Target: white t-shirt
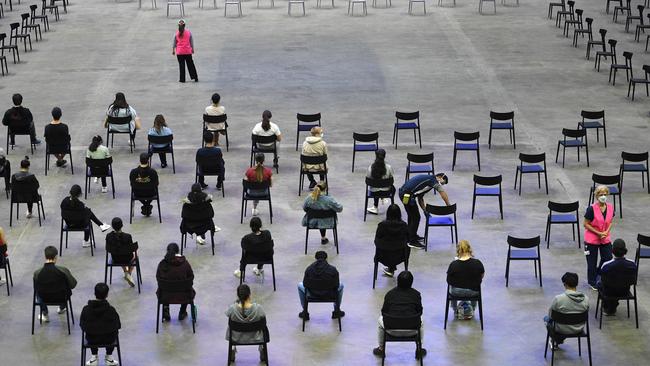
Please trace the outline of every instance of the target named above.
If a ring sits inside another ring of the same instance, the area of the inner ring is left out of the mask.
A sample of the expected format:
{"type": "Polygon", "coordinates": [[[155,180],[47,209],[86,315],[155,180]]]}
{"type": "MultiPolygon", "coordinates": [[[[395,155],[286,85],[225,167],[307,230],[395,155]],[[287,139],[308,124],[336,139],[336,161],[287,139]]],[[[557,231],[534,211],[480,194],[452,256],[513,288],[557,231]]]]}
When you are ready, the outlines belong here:
{"type": "MultiPolygon", "coordinates": [[[[262,122],[256,124],[252,131],[252,134],[259,136],[274,136],[272,135],[278,136],[282,133],[281,132],[279,128],[275,123],[271,122],[268,123],[270,123],[270,127],[269,129],[265,131],[262,127],[262,122]]],[[[262,143],[257,144],[260,146],[267,147],[272,147],[273,143],[268,144],[262,143]]],[[[276,142],[277,145],[280,142],[276,142]]]]}
{"type": "MultiPolygon", "coordinates": [[[[205,108],[205,113],[206,115],[215,116],[219,116],[225,114],[225,107],[224,107],[220,105],[216,106],[213,103],[205,108]]],[[[223,130],[227,127],[225,127],[225,123],[207,123],[206,125],[207,129],[211,131],[223,130]]]]}
{"type": "Polygon", "coordinates": [[[131,106],[127,108],[118,108],[112,111],[112,104],[107,111],[107,116],[118,117],[131,117],[131,122],[127,125],[115,125],[109,124],[110,131],[125,132],[129,132],[129,130],[132,134],[135,129],[135,118],[137,117],[137,113],[135,109],[131,106]]]}

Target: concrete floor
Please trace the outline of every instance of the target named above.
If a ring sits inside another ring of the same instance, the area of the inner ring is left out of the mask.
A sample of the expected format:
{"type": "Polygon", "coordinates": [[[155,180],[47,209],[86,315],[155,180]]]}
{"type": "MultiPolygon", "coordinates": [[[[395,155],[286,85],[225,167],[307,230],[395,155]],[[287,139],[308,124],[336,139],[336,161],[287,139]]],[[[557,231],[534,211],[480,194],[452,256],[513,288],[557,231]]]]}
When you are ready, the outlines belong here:
{"type": "MultiPolygon", "coordinates": [[[[9,64],[11,75],[1,78],[0,103],[8,109],[12,92],[21,92],[35,116],[39,136],[53,106],[60,106],[72,132],[76,175],[55,168],[47,178],[43,176],[43,147],[35,153],[32,168],[41,181],[47,219],[42,228],[22,217],[8,232],[15,286],[10,298],[0,289],[2,365],[69,365],[79,362],[80,328],[68,337],[62,317],[36,329],[34,337],[29,333],[32,272],[42,264],[42,247],[56,244],[59,233],[59,203],[74,183],[83,184],[83,153],[93,134],[105,134],[100,124],[115,92],[123,91],[149,128],[156,113],[164,114],[175,134],[177,174],[160,170],[163,219],[137,217],[124,229],[140,242],[144,288],[140,296],[116,276],[109,298],[121,315],[124,365],[214,365],[226,359],[224,310],[233,301],[238,280],[232,276],[240,255],[239,241],[249,228],[239,224],[240,178],[248,164],[249,133],[264,109],[270,109],[284,133],[280,167],[273,189],[275,220],[269,227],[275,239],[278,291],[273,293],[269,277],[263,284],[253,276],[249,280],[255,299],[265,307],[271,332],[270,361],[277,365],[375,365],[376,320],[385,293],[396,284],[393,279],[379,278],[377,289],[371,290],[373,239],[379,216],[363,221],[363,175],[371,156],[358,156],[356,173],[350,173],[352,131],[378,131],[400,183],[403,178],[406,152],[435,151],[436,170],[449,174],[448,193],[459,206],[459,235],[473,244],[476,256],[485,263],[485,332],[481,332],[477,321],[452,322],[443,331],[445,271],[455,252],[446,230],[432,230],[429,252],[413,252],[410,266],[425,303],[425,365],[543,365],[545,331],[541,320],[554,296],[562,291],[561,274],[568,270],[577,272],[594,308],[596,295],[585,286],[585,261],[566,227],[554,229],[552,248],[543,250],[544,288],[537,286],[530,263],[514,263],[508,290],[503,279],[507,235],[543,236],[547,201],[580,201],[584,210],[593,172],[616,174],[622,151],[648,151],[648,102],[640,87],[635,103],[628,100],[623,76],[615,87],[607,84],[607,69],[598,75],[584,58],[585,41],[576,50],[546,16],[547,2],[522,1],[519,7],[498,5],[496,16],[478,16],[476,2],[459,1],[455,8],[428,3],[427,16],[408,16],[406,1],[395,2],[390,9],[368,8],[368,17],[348,17],[344,0],[336,0],[336,9],[316,9],[314,0],[306,2],[307,17],[288,17],[284,0],[276,2],[276,9],[257,9],[254,0],[243,4],[244,18],[224,19],[223,7],[198,9],[196,2],[187,3],[185,19],[195,38],[199,83],[179,84],[170,48],[177,17],[165,18],[164,1],[152,10],[146,0],[139,11],[136,2],[73,1],[59,23],[51,21],[51,29],[17,65],[9,64]],[[226,199],[216,195],[217,253],[191,245],[186,254],[194,269],[199,317],[197,332],[194,336],[189,323],[172,322],[155,335],[155,268],[169,242],[179,240],[180,201],[194,181],[193,155],[200,141],[200,114],[214,91],[220,92],[229,117],[232,148],[225,156],[227,166],[226,199]],[[339,333],[327,307],[314,305],[305,334],[300,331],[299,306],[295,286],[319,245],[314,239],[306,256],[302,254],[301,199],[297,196],[298,154],[294,151],[295,113],[321,112],[330,150],[330,193],[346,207],[340,217],[341,254],[336,256],[332,246],[326,247],[345,284],[343,332],[339,333]],[[472,179],[477,167],[471,154],[461,155],[455,172],[451,172],[452,131],[481,131],[482,174],[504,174],[505,218],[499,221],[493,201],[480,198],[476,218],[470,220],[472,179]],[[590,135],[591,168],[569,151],[566,170],[552,161],[561,127],[576,127],[581,109],[604,109],[609,129],[607,150],[590,135]],[[511,189],[518,152],[547,152],[549,172],[549,196],[536,188],[533,177],[527,177],[521,198],[511,189]],[[398,151],[390,146],[394,110],[421,110],[424,145],[419,151],[405,135],[398,151]],[[488,111],[516,111],[518,149],[514,152],[503,134],[496,135],[491,151],[487,149],[488,111]]],[[[605,319],[602,331],[592,322],[592,350],[595,364],[644,364],[650,308],[648,274],[642,269],[638,280],[640,329],[622,315],[605,319]]],[[[94,187],[86,202],[102,220],[128,216],[128,171],[137,164],[137,154],[130,154],[121,135],[114,149],[117,195],[115,201],[94,187]]],[[[92,258],[75,235],[60,261],[80,280],[73,297],[76,317],[103,273],[103,235],[98,235],[98,253],[92,258]]],[[[637,232],[648,232],[644,211],[650,199],[636,177],[626,179],[624,220],[617,220],[613,236],[624,238],[633,251],[637,232]]],[[[619,40],[618,51],[633,50],[635,71],[650,60],[639,45],[604,13],[604,1],[581,1],[586,17],[595,17],[594,29],[607,28],[609,36],[619,40]]],[[[389,345],[388,365],[415,365],[412,345],[389,345]]],[[[557,355],[560,365],[584,365],[573,342],[557,355]]],[[[27,1],[4,14],[2,30],[33,2],[27,1]]],[[[9,156],[14,168],[28,149],[23,137],[9,156]]],[[[257,351],[241,348],[237,357],[240,364],[256,364],[257,351]]],[[[3,227],[8,228],[8,204],[5,200],[0,217],[3,227]]],[[[138,152],[145,150],[145,134],[138,134],[138,152]]],[[[261,205],[263,222],[268,223],[268,209],[261,205]]]]}

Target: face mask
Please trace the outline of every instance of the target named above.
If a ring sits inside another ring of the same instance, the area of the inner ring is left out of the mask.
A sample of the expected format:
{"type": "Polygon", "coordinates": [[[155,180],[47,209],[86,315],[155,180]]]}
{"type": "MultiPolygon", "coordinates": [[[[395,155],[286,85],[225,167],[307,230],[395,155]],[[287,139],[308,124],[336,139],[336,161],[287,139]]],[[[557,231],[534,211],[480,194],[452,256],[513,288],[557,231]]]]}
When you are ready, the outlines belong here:
{"type": "Polygon", "coordinates": [[[607,200],[607,196],[603,195],[604,196],[600,196],[599,195],[598,200],[600,203],[605,203],[607,200]]]}
{"type": "Polygon", "coordinates": [[[321,138],[324,138],[324,133],[323,131],[320,135],[321,138]]]}

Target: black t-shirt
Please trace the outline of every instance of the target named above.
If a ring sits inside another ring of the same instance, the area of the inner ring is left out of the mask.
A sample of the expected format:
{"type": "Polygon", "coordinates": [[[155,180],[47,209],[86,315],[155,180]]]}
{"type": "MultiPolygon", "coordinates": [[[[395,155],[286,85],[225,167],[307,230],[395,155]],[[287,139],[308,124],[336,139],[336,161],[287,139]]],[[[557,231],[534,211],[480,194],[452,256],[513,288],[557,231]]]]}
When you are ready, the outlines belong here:
{"type": "Polygon", "coordinates": [[[248,255],[256,255],[269,253],[273,253],[273,241],[270,232],[267,230],[262,230],[260,234],[251,233],[244,236],[241,241],[241,245],[242,249],[246,251],[248,255]]]}
{"type": "Polygon", "coordinates": [[[454,287],[474,290],[475,291],[479,291],[482,280],[482,277],[485,271],[483,265],[480,260],[473,258],[466,260],[455,260],[449,264],[447,272],[447,281],[449,285],[454,287]]]}
{"type": "MultiPolygon", "coordinates": [[[[585,213],[584,218],[589,221],[593,221],[594,217],[594,211],[592,206],[588,206],[585,213]]],[[[604,219],[607,215],[607,207],[606,205],[605,211],[602,211],[602,212],[604,219]]]]}
{"type": "Polygon", "coordinates": [[[49,124],[45,126],[44,132],[44,136],[48,144],[58,146],[63,145],[67,145],[70,141],[70,137],[68,127],[65,123],[59,123],[57,124],[49,124]]]}

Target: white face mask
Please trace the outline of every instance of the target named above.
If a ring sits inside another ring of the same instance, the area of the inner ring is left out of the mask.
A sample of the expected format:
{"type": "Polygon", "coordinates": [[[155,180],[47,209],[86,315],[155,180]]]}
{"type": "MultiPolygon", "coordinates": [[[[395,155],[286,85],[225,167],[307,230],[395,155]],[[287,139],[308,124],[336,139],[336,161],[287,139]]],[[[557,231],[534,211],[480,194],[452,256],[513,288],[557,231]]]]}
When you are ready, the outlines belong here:
{"type": "Polygon", "coordinates": [[[605,203],[607,200],[607,196],[605,195],[600,195],[602,196],[598,196],[598,201],[601,203],[605,203]]]}

